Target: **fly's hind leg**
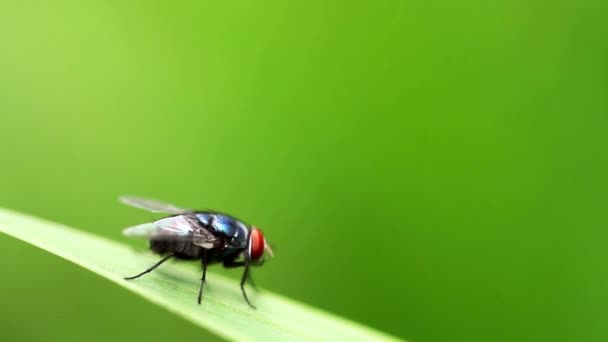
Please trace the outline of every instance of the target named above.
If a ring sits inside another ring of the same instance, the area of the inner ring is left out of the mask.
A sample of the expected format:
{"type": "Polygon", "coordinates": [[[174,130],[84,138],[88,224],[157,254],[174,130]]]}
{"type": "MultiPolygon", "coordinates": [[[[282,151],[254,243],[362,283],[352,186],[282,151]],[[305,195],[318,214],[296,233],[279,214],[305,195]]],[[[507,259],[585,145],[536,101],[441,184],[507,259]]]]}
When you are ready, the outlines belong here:
{"type": "Polygon", "coordinates": [[[201,282],[199,290],[198,299],[198,304],[201,304],[203,291],[205,281],[206,277],[207,263],[207,250],[203,249],[203,256],[201,260],[202,262],[203,273],[202,274],[201,282]]]}
{"type": "Polygon", "coordinates": [[[141,273],[134,276],[123,278],[126,280],[130,280],[138,278],[148,273],[149,273],[155,269],[169,259],[175,255],[173,254],[169,254],[162,259],[151,267],[147,269],[141,273]]]}

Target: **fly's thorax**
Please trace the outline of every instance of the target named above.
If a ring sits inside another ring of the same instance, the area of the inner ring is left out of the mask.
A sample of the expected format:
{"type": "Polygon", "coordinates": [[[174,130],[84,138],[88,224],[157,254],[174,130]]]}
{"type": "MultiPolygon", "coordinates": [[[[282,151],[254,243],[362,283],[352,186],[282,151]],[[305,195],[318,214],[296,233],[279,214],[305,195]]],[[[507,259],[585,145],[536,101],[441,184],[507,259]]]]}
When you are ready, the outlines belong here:
{"type": "Polygon", "coordinates": [[[242,249],[247,247],[249,235],[249,231],[246,225],[241,221],[228,215],[208,212],[197,212],[195,215],[199,223],[213,234],[225,240],[226,248],[235,249],[242,249]]]}

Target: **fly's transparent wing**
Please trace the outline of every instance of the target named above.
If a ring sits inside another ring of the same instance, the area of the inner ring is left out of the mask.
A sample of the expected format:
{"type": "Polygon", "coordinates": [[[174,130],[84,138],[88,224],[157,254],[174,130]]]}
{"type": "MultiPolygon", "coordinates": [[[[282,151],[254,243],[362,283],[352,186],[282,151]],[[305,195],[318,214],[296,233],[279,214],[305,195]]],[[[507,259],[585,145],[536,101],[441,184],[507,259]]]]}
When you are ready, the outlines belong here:
{"type": "Polygon", "coordinates": [[[175,206],[171,204],[151,199],[142,198],[133,196],[122,196],[118,198],[121,202],[129,206],[145,210],[155,213],[184,214],[193,211],[191,209],[181,208],[175,206]]]}
{"type": "Polygon", "coordinates": [[[204,228],[200,227],[193,219],[185,215],[178,215],[161,219],[157,221],[126,228],[123,232],[124,236],[137,237],[148,239],[159,239],[173,241],[191,241],[196,245],[207,249],[211,249],[221,245],[221,241],[216,237],[204,228]]]}
{"type": "Polygon", "coordinates": [[[123,232],[124,236],[145,238],[147,239],[158,238],[172,240],[186,240],[192,237],[195,228],[187,218],[182,215],[169,217],[150,223],[143,224],[127,228],[123,232]]]}

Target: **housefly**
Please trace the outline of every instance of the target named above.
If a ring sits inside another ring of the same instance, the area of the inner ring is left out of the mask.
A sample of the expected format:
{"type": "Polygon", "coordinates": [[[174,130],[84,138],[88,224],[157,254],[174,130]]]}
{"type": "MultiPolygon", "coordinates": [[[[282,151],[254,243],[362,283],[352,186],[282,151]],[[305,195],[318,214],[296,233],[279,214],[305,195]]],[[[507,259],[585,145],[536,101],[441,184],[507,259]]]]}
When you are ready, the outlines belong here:
{"type": "Polygon", "coordinates": [[[249,225],[230,215],[208,210],[202,211],[180,208],[171,204],[149,199],[128,196],[124,196],[119,199],[124,204],[156,213],[163,213],[172,215],[153,222],[126,228],[123,232],[125,236],[147,238],[149,242],[151,250],[163,257],[160,261],[139,274],[124,279],[129,280],[135,279],[152,271],[169,259],[173,258],[187,260],[200,260],[202,265],[202,275],[197,302],[201,303],[206,274],[207,266],[213,264],[220,263],[227,268],[244,267],[240,285],[244,297],[249,306],[254,307],[248,299],[245,289],[245,284],[248,280],[252,282],[250,276],[250,266],[258,266],[264,264],[264,254],[272,255],[272,250],[267,243],[261,230],[255,226],[249,225]]]}

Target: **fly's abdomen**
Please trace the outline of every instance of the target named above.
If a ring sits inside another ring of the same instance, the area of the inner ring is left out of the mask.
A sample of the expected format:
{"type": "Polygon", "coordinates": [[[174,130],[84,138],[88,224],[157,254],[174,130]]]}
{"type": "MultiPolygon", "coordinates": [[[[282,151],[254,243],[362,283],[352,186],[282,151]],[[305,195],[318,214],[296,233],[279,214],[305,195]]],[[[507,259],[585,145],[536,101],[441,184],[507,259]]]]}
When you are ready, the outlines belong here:
{"type": "Polygon", "coordinates": [[[160,239],[151,239],[150,242],[150,248],[155,252],[162,255],[170,254],[174,254],[176,258],[181,259],[189,260],[194,259],[199,259],[201,256],[201,247],[198,246],[189,241],[172,241],[160,239]]]}

